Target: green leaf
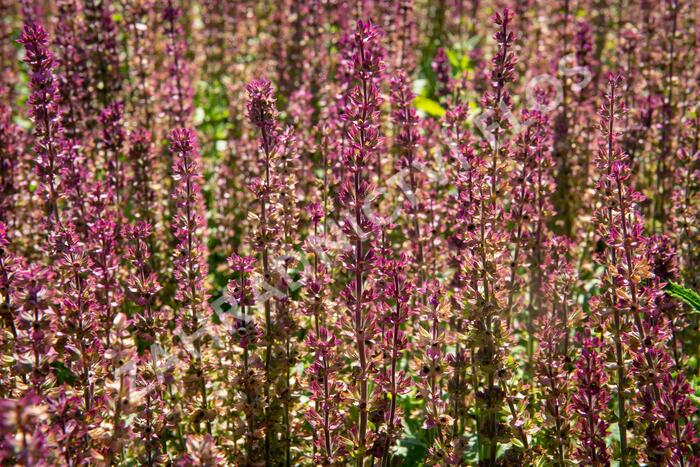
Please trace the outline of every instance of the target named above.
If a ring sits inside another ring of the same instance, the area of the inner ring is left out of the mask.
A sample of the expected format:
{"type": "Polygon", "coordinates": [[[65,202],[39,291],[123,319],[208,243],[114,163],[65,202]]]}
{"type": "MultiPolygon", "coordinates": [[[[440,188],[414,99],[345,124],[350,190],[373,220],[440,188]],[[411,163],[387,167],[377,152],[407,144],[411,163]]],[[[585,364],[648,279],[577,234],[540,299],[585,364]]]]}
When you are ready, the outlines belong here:
{"type": "Polygon", "coordinates": [[[445,114],[445,109],[438,103],[428,98],[420,96],[417,96],[414,101],[414,104],[417,109],[426,113],[432,116],[440,117],[445,114]]]}
{"type": "Polygon", "coordinates": [[[74,385],[77,380],[76,376],[60,361],[54,361],[49,365],[54,369],[54,373],[56,377],[58,384],[62,384],[67,383],[70,385],[74,385]]]}
{"type": "Polygon", "coordinates": [[[667,285],[663,288],[667,295],[678,299],[690,306],[695,312],[700,312],[700,295],[696,292],[679,284],[669,281],[667,285]]]}
{"type": "Polygon", "coordinates": [[[469,56],[465,54],[461,54],[453,49],[446,49],[445,51],[450,63],[453,70],[457,71],[457,74],[471,69],[470,64],[469,56]]]}

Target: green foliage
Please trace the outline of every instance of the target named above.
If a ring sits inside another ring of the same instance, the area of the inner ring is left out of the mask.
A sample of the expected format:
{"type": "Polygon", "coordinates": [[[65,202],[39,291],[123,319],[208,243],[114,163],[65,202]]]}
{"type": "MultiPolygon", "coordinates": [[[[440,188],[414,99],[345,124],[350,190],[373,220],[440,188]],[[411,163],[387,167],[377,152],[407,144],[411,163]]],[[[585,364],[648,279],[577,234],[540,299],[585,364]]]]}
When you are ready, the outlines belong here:
{"type": "MultiPolygon", "coordinates": [[[[459,51],[455,49],[445,49],[445,52],[450,62],[452,69],[452,75],[458,75],[468,71],[473,71],[474,67],[467,53],[459,51]]],[[[467,43],[465,47],[469,50],[474,47],[472,43],[467,43]]],[[[472,39],[479,39],[476,37],[472,39]]]]}
{"type": "Polygon", "coordinates": [[[68,384],[72,386],[76,383],[77,379],[75,375],[71,372],[69,368],[64,365],[61,361],[53,361],[50,366],[53,368],[55,376],[56,376],[57,384],[68,384]]]}
{"type": "Polygon", "coordinates": [[[696,292],[672,281],[669,281],[664,290],[666,294],[683,302],[692,308],[695,313],[700,312],[700,295],[696,292]]]}
{"type": "Polygon", "coordinates": [[[414,104],[417,109],[424,112],[429,115],[439,117],[443,116],[445,113],[445,109],[437,102],[433,100],[426,97],[421,96],[417,96],[414,101],[414,104]]]}

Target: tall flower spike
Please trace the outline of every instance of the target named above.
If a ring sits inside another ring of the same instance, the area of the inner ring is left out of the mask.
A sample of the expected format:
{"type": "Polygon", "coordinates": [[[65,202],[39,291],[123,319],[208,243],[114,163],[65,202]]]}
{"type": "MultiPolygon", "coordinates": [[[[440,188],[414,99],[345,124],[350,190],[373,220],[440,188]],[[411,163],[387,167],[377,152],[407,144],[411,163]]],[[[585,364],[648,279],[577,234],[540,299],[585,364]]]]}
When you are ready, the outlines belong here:
{"type": "Polygon", "coordinates": [[[338,438],[343,425],[343,414],[342,409],[346,387],[340,377],[342,350],[342,342],[333,330],[333,315],[330,311],[328,283],[332,280],[322,260],[325,250],[319,235],[319,225],[325,214],[320,203],[312,203],[308,209],[313,225],[313,238],[308,239],[308,248],[313,250],[313,265],[306,273],[306,301],[303,313],[313,318],[313,331],[309,333],[306,343],[309,352],[313,357],[313,362],[307,374],[309,387],[314,405],[308,412],[309,421],[313,430],[313,443],[317,453],[315,457],[316,462],[331,464],[338,461],[345,453],[344,447],[338,438]]]}
{"type": "MultiPolygon", "coordinates": [[[[228,331],[230,335],[230,347],[237,347],[242,349],[241,361],[237,363],[233,380],[239,393],[236,398],[242,406],[243,418],[242,427],[237,430],[238,436],[243,439],[243,446],[235,460],[242,464],[254,462],[259,460],[259,450],[257,446],[257,441],[253,435],[261,424],[260,416],[258,410],[261,399],[261,385],[258,361],[253,352],[260,339],[261,333],[251,312],[255,304],[256,295],[251,277],[255,270],[255,258],[241,256],[235,253],[226,260],[234,275],[227,287],[227,291],[233,300],[233,309],[234,315],[228,331]]],[[[235,357],[231,357],[233,363],[235,357]]]]}
{"type": "Polygon", "coordinates": [[[543,393],[542,410],[545,419],[544,428],[548,434],[546,444],[552,459],[556,459],[557,465],[565,465],[569,444],[569,422],[566,412],[569,399],[568,390],[569,376],[565,363],[568,358],[564,345],[565,338],[564,333],[569,331],[557,320],[547,316],[539,322],[540,331],[537,337],[540,343],[535,361],[535,375],[543,393]]]}
{"type": "Polygon", "coordinates": [[[355,351],[359,360],[359,375],[355,383],[356,401],[358,412],[357,438],[355,442],[355,457],[358,466],[362,466],[368,446],[367,440],[368,416],[370,397],[368,392],[370,356],[365,344],[368,337],[374,334],[376,322],[371,303],[376,293],[370,286],[368,280],[374,267],[375,252],[370,241],[378,228],[366,211],[372,192],[368,170],[374,157],[379,157],[377,149],[380,142],[379,127],[379,115],[381,102],[377,82],[384,68],[381,53],[377,50],[380,31],[372,23],[359,21],[356,27],[352,60],[352,72],[356,84],[345,97],[345,115],[347,126],[347,144],[342,153],[342,165],[346,170],[339,197],[339,203],[345,217],[342,228],[352,246],[352,251],[346,251],[342,258],[343,266],[351,273],[351,279],[341,294],[348,311],[347,319],[355,339],[355,351]]]}
{"type": "Polygon", "coordinates": [[[586,465],[603,467],[609,464],[609,455],[605,441],[607,434],[608,423],[602,417],[610,398],[604,386],[608,379],[604,369],[604,360],[599,350],[602,346],[602,341],[597,338],[579,334],[578,339],[582,347],[581,354],[576,363],[576,369],[573,376],[573,380],[576,390],[571,399],[570,408],[577,418],[576,430],[579,436],[579,445],[574,454],[579,461],[586,465]]]}
{"type": "MultiPolygon", "coordinates": [[[[482,459],[492,463],[496,460],[500,440],[509,433],[510,427],[503,422],[503,410],[508,402],[511,417],[515,419],[515,412],[508,386],[509,372],[506,358],[510,342],[507,321],[508,310],[504,298],[509,287],[507,259],[500,252],[509,250],[511,238],[506,221],[508,201],[505,195],[510,191],[508,172],[511,167],[510,148],[504,136],[508,126],[506,115],[510,110],[511,104],[506,84],[513,80],[514,57],[512,50],[514,35],[510,28],[513,15],[506,8],[503,13],[494,15],[493,21],[499,29],[496,35],[498,50],[492,61],[492,90],[487,92],[483,100],[485,111],[479,118],[482,124],[488,122],[485,135],[486,140],[477,146],[480,151],[474,151],[463,128],[466,111],[458,107],[449,117],[459,152],[455,151],[458,165],[455,182],[459,188],[455,209],[458,223],[457,244],[463,248],[458,258],[460,273],[455,275],[457,291],[454,301],[460,313],[455,316],[457,334],[469,332],[468,343],[472,359],[472,382],[475,393],[474,408],[482,459]]],[[[460,433],[459,419],[465,417],[465,387],[467,359],[463,343],[458,341],[453,355],[455,403],[455,432],[460,433]]],[[[520,431],[519,438],[524,447],[518,455],[528,456],[527,439],[520,431]]]]}
{"type": "MultiPolygon", "coordinates": [[[[491,90],[484,95],[484,103],[488,113],[489,128],[493,127],[493,135],[489,138],[496,156],[498,155],[500,137],[508,127],[506,116],[511,106],[510,95],[506,86],[514,80],[516,60],[513,50],[515,39],[515,33],[510,28],[515,15],[505,7],[502,13],[496,13],[492,19],[499,28],[494,37],[498,46],[496,54],[492,57],[491,80],[491,90]]],[[[496,173],[497,165],[495,159],[491,176],[495,178],[493,186],[497,185],[496,173]]]]}
{"type": "Polygon", "coordinates": [[[414,341],[415,349],[422,349],[417,360],[416,372],[419,376],[418,389],[426,402],[424,428],[436,430],[436,439],[434,444],[428,451],[427,460],[437,465],[445,460],[451,464],[458,464],[463,453],[458,443],[451,443],[451,435],[453,419],[450,415],[449,403],[444,396],[444,383],[448,368],[445,354],[448,316],[444,289],[437,280],[431,280],[419,293],[427,295],[424,313],[421,317],[420,338],[414,341]]]}
{"type": "Polygon", "coordinates": [[[151,270],[150,265],[151,252],[149,245],[152,233],[152,227],[146,221],[139,221],[134,224],[125,227],[125,236],[130,242],[125,251],[133,269],[126,282],[130,298],[139,308],[133,319],[139,341],[149,347],[160,340],[158,335],[165,331],[160,328],[163,320],[155,304],[157,295],[161,289],[157,273],[151,270]]]}
{"type": "Polygon", "coordinates": [[[102,142],[105,155],[105,165],[107,172],[107,179],[110,189],[114,194],[116,198],[112,201],[119,208],[124,198],[125,176],[124,177],[125,170],[121,161],[125,136],[122,119],[123,119],[124,107],[121,102],[115,102],[110,104],[101,112],[99,120],[102,126],[102,142]]]}
{"type": "Polygon", "coordinates": [[[186,51],[186,45],[183,40],[183,31],[179,21],[182,15],[181,9],[174,5],[173,0],[168,0],[163,12],[165,33],[168,39],[167,52],[169,60],[167,82],[165,87],[167,94],[167,107],[172,126],[180,127],[191,124],[193,89],[191,83],[191,73],[190,66],[185,55],[186,51]]]}
{"type": "Polygon", "coordinates": [[[663,421],[662,430],[662,438],[670,451],[670,460],[673,465],[695,465],[700,461],[700,457],[692,453],[693,446],[699,441],[695,428],[690,418],[697,410],[690,400],[693,390],[683,374],[673,376],[667,374],[662,377],[660,398],[657,408],[663,421]]]}
{"type": "MultiPolygon", "coordinates": [[[[616,126],[622,107],[620,96],[622,77],[610,74],[608,78],[609,90],[601,110],[601,129],[603,137],[596,163],[601,175],[597,185],[602,207],[595,213],[600,233],[605,236],[605,250],[597,259],[607,267],[603,276],[604,294],[600,300],[604,308],[599,312],[612,314],[613,322],[607,325],[612,328],[618,367],[618,421],[620,428],[622,462],[637,460],[627,458],[626,434],[625,379],[630,375],[637,387],[636,397],[629,401],[632,408],[636,408],[640,415],[634,428],[640,431],[643,427],[646,440],[645,455],[649,463],[664,461],[668,457],[663,453],[665,444],[663,432],[669,421],[660,416],[657,409],[663,390],[662,383],[671,370],[672,359],[668,352],[667,341],[670,335],[667,319],[660,311],[656,298],[661,292],[662,277],[655,277],[654,273],[665,274],[663,267],[654,270],[650,259],[648,238],[644,233],[644,218],[639,204],[645,199],[630,183],[632,168],[627,155],[622,150],[618,142],[620,133],[616,126]],[[633,359],[628,376],[624,371],[627,367],[622,368],[625,347],[628,347],[633,359]],[[626,323],[631,323],[631,331],[625,331],[626,323]]],[[[675,419],[674,423],[676,432],[681,432],[681,420],[675,419]]]]}
{"type": "Polygon", "coordinates": [[[402,424],[401,409],[397,403],[398,397],[407,393],[411,385],[411,378],[403,369],[399,369],[399,365],[404,353],[408,348],[408,337],[402,328],[414,315],[411,302],[414,287],[405,274],[406,265],[408,261],[406,256],[402,254],[395,260],[383,259],[380,264],[381,284],[387,302],[383,306],[381,318],[383,331],[382,349],[385,356],[385,371],[378,379],[384,393],[388,394],[390,398],[385,417],[386,431],[379,436],[379,440],[383,434],[386,440],[384,446],[378,446],[374,451],[373,455],[381,454],[382,460],[382,465],[388,466],[392,458],[391,447],[395,444],[402,431],[402,424]]]}
{"type": "Polygon", "coordinates": [[[152,148],[152,136],[150,132],[146,130],[133,130],[129,136],[129,146],[128,157],[133,175],[132,191],[129,196],[135,206],[135,216],[153,226],[157,218],[153,212],[154,206],[157,200],[154,185],[154,175],[156,168],[155,156],[152,148]]]}
{"type": "MultiPolygon", "coordinates": [[[[80,382],[74,386],[81,389],[85,410],[91,410],[96,406],[95,387],[90,382],[98,365],[100,353],[103,347],[96,334],[100,331],[97,318],[99,309],[96,303],[95,296],[96,285],[95,278],[90,272],[91,263],[85,247],[75,232],[67,229],[61,233],[56,242],[60,252],[56,265],[60,275],[65,278],[59,295],[62,320],[58,321],[60,338],[63,345],[70,349],[75,355],[69,368],[80,382]]],[[[39,287],[44,287],[40,280],[39,287]]],[[[83,456],[84,452],[76,455],[83,456]]]]}
{"type": "Polygon", "coordinates": [[[310,334],[306,343],[309,349],[313,354],[313,361],[309,368],[307,373],[309,388],[313,399],[316,403],[315,407],[307,411],[308,420],[314,430],[314,446],[316,450],[315,462],[330,464],[339,462],[347,456],[340,436],[345,414],[342,409],[347,389],[346,385],[340,377],[342,365],[340,348],[342,341],[329,330],[322,326],[318,330],[310,334]]]}
{"type": "Polygon", "coordinates": [[[174,184],[173,200],[175,201],[174,236],[177,242],[173,256],[174,276],[178,285],[175,298],[180,308],[176,318],[179,331],[192,340],[191,344],[194,350],[183,348],[180,354],[188,364],[185,377],[187,391],[190,396],[200,396],[199,405],[193,397],[188,399],[190,408],[196,416],[194,420],[196,427],[206,420],[207,431],[211,431],[211,423],[209,417],[209,409],[208,374],[205,347],[207,343],[207,331],[212,324],[210,307],[207,301],[206,282],[208,271],[205,244],[206,226],[204,217],[205,209],[201,191],[202,179],[200,171],[200,156],[196,136],[193,130],[185,128],[173,130],[170,136],[170,149],[174,158],[173,172],[174,184]]]}
{"type": "Polygon", "coordinates": [[[133,107],[134,114],[132,118],[147,130],[151,131],[156,111],[154,103],[154,63],[155,56],[150,53],[150,46],[153,42],[155,32],[153,28],[149,26],[156,4],[156,0],[145,0],[140,2],[134,2],[124,6],[124,21],[129,27],[130,60],[128,64],[131,75],[137,78],[134,82],[130,82],[130,101],[133,107]]]}
{"type": "Polygon", "coordinates": [[[116,100],[121,89],[123,80],[120,69],[120,46],[117,26],[113,18],[112,2],[92,0],[84,3],[84,13],[86,25],[85,39],[89,52],[90,58],[88,65],[90,69],[94,96],[96,100],[94,104],[97,109],[101,108],[116,100]]]}
{"type": "Polygon", "coordinates": [[[85,134],[88,117],[83,110],[90,108],[92,97],[88,70],[87,49],[84,35],[85,31],[84,23],[81,19],[82,9],[78,2],[71,0],[64,0],[57,3],[58,14],[61,20],[56,24],[56,30],[54,42],[57,47],[57,58],[59,73],[57,78],[61,97],[61,102],[63,111],[62,120],[66,138],[80,140],[85,134]]]}
{"type": "Polygon", "coordinates": [[[422,160],[419,147],[422,141],[419,129],[419,119],[415,108],[412,103],[414,96],[409,86],[409,79],[403,71],[399,70],[391,82],[392,121],[394,128],[394,145],[397,155],[397,172],[401,176],[402,190],[406,199],[403,203],[403,210],[408,216],[406,230],[413,251],[414,267],[421,281],[426,279],[426,269],[424,265],[425,253],[424,239],[421,224],[421,211],[424,205],[420,198],[419,190],[424,180],[422,172],[422,160]]]}
{"type": "Polygon", "coordinates": [[[43,395],[56,383],[50,367],[57,357],[56,349],[55,326],[56,316],[49,303],[51,296],[45,285],[47,281],[53,279],[47,269],[34,266],[24,271],[18,271],[21,275],[17,278],[20,292],[16,294],[14,298],[20,307],[16,316],[17,330],[17,341],[18,363],[29,375],[28,382],[36,395],[43,395]]]}
{"type": "MultiPolygon", "coordinates": [[[[271,83],[267,80],[255,80],[247,86],[248,99],[246,109],[248,120],[260,131],[259,146],[259,176],[253,180],[250,186],[259,203],[259,215],[257,229],[252,245],[260,254],[262,269],[263,285],[265,289],[273,288],[277,290],[277,272],[272,268],[278,252],[281,233],[277,195],[282,189],[276,168],[284,146],[277,123],[276,103],[271,83]]],[[[273,356],[276,330],[276,323],[272,314],[273,302],[267,290],[260,290],[264,295],[263,303],[265,318],[265,353],[264,362],[265,368],[264,395],[267,406],[271,406],[270,393],[272,383],[276,378],[276,358],[273,356]]],[[[267,428],[264,441],[265,461],[270,463],[273,439],[278,425],[275,415],[270,407],[265,414],[267,428]]]]}
{"type": "Polygon", "coordinates": [[[35,159],[36,169],[41,181],[41,191],[43,195],[47,214],[47,222],[50,230],[61,224],[59,209],[60,192],[59,187],[59,172],[62,164],[63,150],[61,141],[62,129],[60,123],[61,113],[58,102],[60,98],[56,81],[53,74],[55,63],[54,58],[48,47],[48,34],[40,24],[29,20],[24,26],[19,42],[24,45],[26,53],[25,60],[30,70],[30,95],[28,100],[29,112],[34,123],[35,131],[35,159]]]}
{"type": "Polygon", "coordinates": [[[119,280],[120,257],[118,253],[120,236],[119,227],[108,211],[102,211],[108,215],[94,219],[89,228],[89,237],[94,248],[90,253],[90,268],[96,284],[95,298],[99,309],[100,318],[102,322],[101,333],[105,339],[105,347],[109,348],[111,344],[110,338],[111,334],[110,329],[116,314],[120,308],[123,297],[123,292],[119,280]]]}
{"type": "MultiPolygon", "coordinates": [[[[601,198],[602,208],[596,212],[595,217],[602,235],[607,237],[608,249],[599,259],[609,266],[602,277],[604,285],[604,294],[593,301],[593,309],[600,317],[612,315],[612,320],[607,327],[611,327],[617,365],[617,415],[620,434],[621,454],[624,459],[627,455],[627,418],[626,384],[627,378],[625,360],[626,350],[623,340],[624,304],[620,303],[620,292],[617,285],[622,283],[613,276],[618,267],[622,252],[618,247],[621,227],[618,221],[624,217],[624,223],[628,221],[627,215],[615,210],[619,209],[614,174],[622,175],[620,169],[628,171],[627,165],[622,162],[625,157],[618,144],[617,138],[619,134],[616,124],[621,112],[621,105],[620,91],[621,77],[610,74],[608,82],[609,90],[601,110],[600,129],[602,137],[596,165],[601,172],[598,184],[598,192],[601,198]]],[[[633,310],[635,320],[640,324],[638,310],[633,310]]]]}

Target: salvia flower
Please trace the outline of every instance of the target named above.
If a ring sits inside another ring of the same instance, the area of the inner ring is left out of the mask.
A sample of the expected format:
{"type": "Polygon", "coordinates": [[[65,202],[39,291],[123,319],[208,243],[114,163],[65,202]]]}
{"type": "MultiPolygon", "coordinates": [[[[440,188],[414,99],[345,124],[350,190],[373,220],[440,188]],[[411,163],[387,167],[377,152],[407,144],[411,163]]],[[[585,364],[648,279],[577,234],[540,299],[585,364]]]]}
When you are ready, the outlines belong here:
{"type": "Polygon", "coordinates": [[[105,155],[105,165],[108,176],[108,182],[110,187],[116,195],[115,202],[118,204],[122,202],[125,183],[124,168],[121,161],[125,135],[122,122],[124,107],[122,103],[118,102],[114,102],[106,107],[100,114],[100,122],[102,126],[102,139],[105,155]]]}
{"type": "MultiPolygon", "coordinates": [[[[250,123],[259,130],[259,176],[253,179],[249,186],[259,204],[258,226],[251,244],[259,252],[262,269],[261,299],[264,308],[265,334],[264,340],[266,345],[264,358],[265,366],[264,396],[270,407],[274,404],[270,399],[270,387],[274,380],[280,379],[282,370],[277,363],[280,361],[273,347],[277,339],[286,339],[287,331],[283,312],[284,292],[280,290],[280,272],[275,265],[277,256],[281,254],[281,243],[283,235],[283,228],[281,207],[278,201],[283,190],[280,165],[285,163],[288,153],[289,133],[279,131],[277,120],[276,102],[271,84],[268,80],[252,81],[246,88],[248,96],[246,108],[250,123]],[[273,295],[281,300],[275,301],[271,300],[273,295]],[[277,312],[273,319],[273,305],[277,312]]],[[[282,414],[268,410],[266,414],[266,422],[268,429],[265,433],[264,449],[266,462],[270,461],[273,440],[282,414]]]]}
{"type": "Polygon", "coordinates": [[[340,466],[445,465],[653,465],[698,466],[697,329],[694,294],[700,287],[700,109],[697,10],[679,1],[596,2],[596,9],[569,0],[500,2],[387,0],[348,2],[322,0],[269,2],[214,0],[92,0],[0,1],[0,446],[1,465],[340,466]]]}
{"type": "Polygon", "coordinates": [[[595,337],[578,335],[582,348],[573,376],[573,383],[575,391],[571,398],[570,409],[575,414],[577,421],[575,429],[578,435],[579,445],[574,454],[579,461],[587,465],[598,466],[608,466],[610,457],[605,440],[607,434],[608,424],[603,415],[610,399],[605,387],[608,378],[603,368],[604,360],[600,350],[603,344],[601,340],[595,337]]]}
{"type": "Polygon", "coordinates": [[[45,430],[46,424],[50,416],[45,406],[41,404],[41,397],[33,393],[29,393],[22,398],[15,400],[0,400],[0,452],[0,461],[9,464],[47,466],[59,461],[54,457],[50,438],[45,430]]]}
{"type": "Polygon", "coordinates": [[[133,130],[129,136],[129,142],[128,159],[131,165],[133,175],[132,190],[130,197],[133,201],[135,205],[135,215],[152,225],[154,224],[157,218],[153,210],[154,205],[157,201],[156,194],[154,188],[154,173],[157,169],[154,152],[152,146],[152,136],[148,130],[133,130]]]}
{"type": "Polygon", "coordinates": [[[277,111],[275,107],[276,103],[271,83],[272,82],[265,80],[254,81],[247,85],[248,100],[246,106],[247,117],[252,124],[262,130],[270,131],[276,127],[277,111]]]}
{"type": "Polygon", "coordinates": [[[317,453],[314,461],[324,464],[333,464],[344,458],[346,451],[341,436],[345,413],[342,408],[345,401],[346,385],[340,377],[341,364],[340,351],[341,340],[325,327],[320,327],[317,332],[310,334],[307,340],[307,346],[314,354],[314,360],[308,371],[309,388],[316,406],[308,411],[309,421],[313,428],[313,440],[317,453]]]}
{"type": "Polygon", "coordinates": [[[415,288],[407,279],[405,271],[408,260],[405,255],[401,255],[397,260],[382,259],[379,265],[379,283],[387,300],[381,310],[381,326],[383,330],[383,340],[381,344],[381,349],[383,353],[385,371],[379,376],[378,381],[384,392],[388,394],[390,398],[385,416],[386,430],[384,434],[386,441],[385,446],[378,448],[382,454],[383,462],[388,463],[391,457],[390,449],[399,435],[402,425],[400,410],[397,404],[398,397],[407,393],[410,388],[411,379],[405,371],[398,368],[402,355],[408,348],[408,338],[401,327],[410,320],[414,313],[410,302],[415,288]]]}
{"type": "Polygon", "coordinates": [[[436,83],[437,85],[436,94],[440,97],[444,98],[448,96],[452,93],[452,85],[451,66],[444,48],[439,47],[431,64],[432,69],[435,74],[436,83]]]}
{"type": "Polygon", "coordinates": [[[35,159],[36,169],[42,183],[41,188],[45,200],[49,226],[61,223],[59,216],[60,181],[59,176],[63,155],[63,149],[61,141],[62,129],[60,122],[61,111],[59,104],[59,96],[57,84],[54,75],[55,61],[53,55],[48,47],[49,38],[47,33],[41,25],[32,21],[25,23],[19,42],[25,47],[26,54],[25,61],[31,70],[30,83],[31,92],[28,101],[31,116],[34,122],[36,140],[35,149],[35,159]]]}
{"type": "Polygon", "coordinates": [[[343,230],[352,246],[350,251],[344,252],[341,261],[352,277],[341,295],[348,309],[347,321],[353,331],[356,345],[354,352],[359,360],[359,376],[356,383],[357,405],[359,416],[355,445],[357,460],[360,465],[368,448],[367,441],[369,398],[369,353],[364,342],[374,333],[376,322],[371,303],[377,291],[369,286],[368,280],[374,267],[375,253],[370,240],[377,230],[377,226],[368,215],[366,204],[371,197],[372,189],[369,179],[369,168],[375,157],[379,157],[377,150],[380,141],[378,120],[381,101],[377,84],[383,70],[382,55],[376,50],[379,31],[373,23],[359,21],[356,27],[352,60],[356,86],[350,89],[346,97],[345,113],[348,143],[341,156],[346,173],[342,183],[339,199],[340,208],[344,211],[343,230]]]}
{"type": "Polygon", "coordinates": [[[189,63],[186,56],[186,44],[182,41],[183,31],[180,21],[182,16],[182,10],[176,6],[172,0],[167,0],[163,10],[162,17],[164,23],[163,28],[168,39],[167,48],[168,59],[166,93],[168,114],[171,122],[171,126],[179,127],[189,125],[191,120],[193,91],[191,83],[192,77],[189,63]]]}
{"type": "MultiPolygon", "coordinates": [[[[173,168],[174,188],[172,196],[175,203],[175,217],[173,221],[173,232],[177,243],[173,257],[174,277],[178,285],[175,298],[183,310],[175,317],[179,330],[187,336],[193,336],[193,349],[186,349],[184,343],[180,353],[188,364],[185,379],[188,384],[188,392],[199,397],[198,404],[195,398],[190,400],[192,410],[199,410],[204,412],[195,423],[200,425],[208,415],[210,399],[206,374],[207,364],[204,348],[207,344],[206,337],[198,334],[199,328],[210,326],[211,309],[207,301],[206,282],[208,271],[204,248],[206,235],[202,194],[201,162],[195,133],[188,128],[173,130],[170,136],[170,150],[174,158],[173,168]]],[[[207,430],[211,431],[211,423],[207,421],[207,430]]]]}

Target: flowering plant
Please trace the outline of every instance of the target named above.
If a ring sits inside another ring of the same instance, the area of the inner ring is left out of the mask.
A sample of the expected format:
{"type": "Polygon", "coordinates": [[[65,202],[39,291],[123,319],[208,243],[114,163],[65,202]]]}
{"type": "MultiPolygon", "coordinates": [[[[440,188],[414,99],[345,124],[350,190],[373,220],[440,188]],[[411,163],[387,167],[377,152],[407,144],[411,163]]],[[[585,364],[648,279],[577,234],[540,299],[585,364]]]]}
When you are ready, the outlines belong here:
{"type": "Polygon", "coordinates": [[[51,0],[0,4],[0,320],[0,465],[446,466],[700,465],[698,328],[700,243],[699,11],[691,2],[531,2],[307,1],[51,0]]]}

